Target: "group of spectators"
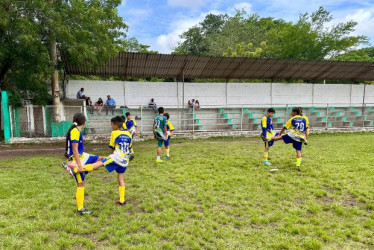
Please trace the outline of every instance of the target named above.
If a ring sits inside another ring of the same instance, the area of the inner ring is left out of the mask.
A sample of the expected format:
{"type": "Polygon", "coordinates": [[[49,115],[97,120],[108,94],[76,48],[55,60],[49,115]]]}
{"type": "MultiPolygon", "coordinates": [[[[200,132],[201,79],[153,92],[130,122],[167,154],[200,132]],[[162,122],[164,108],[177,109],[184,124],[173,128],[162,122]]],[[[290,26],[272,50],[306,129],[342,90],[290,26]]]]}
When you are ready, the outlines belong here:
{"type": "Polygon", "coordinates": [[[104,103],[102,98],[98,98],[98,100],[93,104],[91,97],[86,97],[84,94],[84,88],[81,88],[77,93],[77,99],[82,99],[86,100],[86,105],[88,108],[90,113],[92,114],[94,110],[94,108],[98,108],[97,109],[100,114],[103,108],[104,108],[106,112],[106,115],[108,115],[108,112],[111,111],[113,116],[114,112],[115,107],[116,109],[116,103],[114,99],[109,95],[107,95],[107,99],[104,103]]]}
{"type": "Polygon", "coordinates": [[[193,99],[188,101],[188,106],[189,108],[200,109],[200,104],[198,100],[193,99]]]}
{"type": "MultiPolygon", "coordinates": [[[[93,104],[91,97],[86,97],[84,94],[84,88],[81,88],[77,93],[77,99],[83,99],[86,101],[86,105],[88,108],[90,113],[93,114],[94,109],[96,108],[100,114],[103,108],[105,109],[107,116],[109,111],[111,111],[113,116],[114,113],[114,109],[116,108],[116,101],[109,95],[107,95],[107,99],[104,103],[102,98],[98,98],[98,100],[93,104]]],[[[189,108],[200,109],[200,104],[198,100],[193,99],[188,101],[188,106],[189,108]]],[[[152,110],[157,113],[158,107],[153,97],[150,102],[148,104],[148,108],[154,109],[152,110]]]]}

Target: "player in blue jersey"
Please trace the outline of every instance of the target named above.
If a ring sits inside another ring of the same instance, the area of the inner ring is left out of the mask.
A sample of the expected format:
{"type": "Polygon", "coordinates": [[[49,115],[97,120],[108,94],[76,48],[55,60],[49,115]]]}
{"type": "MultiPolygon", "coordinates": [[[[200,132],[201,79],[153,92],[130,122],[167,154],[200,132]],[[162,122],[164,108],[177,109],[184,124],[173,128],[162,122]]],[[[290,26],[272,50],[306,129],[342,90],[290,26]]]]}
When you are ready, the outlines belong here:
{"type": "Polygon", "coordinates": [[[296,153],[297,158],[296,165],[299,169],[302,161],[302,144],[307,141],[308,135],[307,131],[309,127],[309,123],[308,119],[301,115],[301,112],[300,108],[292,108],[292,116],[287,122],[280,132],[280,134],[272,139],[273,141],[282,140],[287,144],[292,143],[296,153]],[[285,135],[282,134],[287,131],[285,135]]]}
{"type": "Polygon", "coordinates": [[[265,143],[265,147],[263,159],[263,164],[268,165],[266,166],[271,166],[272,164],[268,161],[269,149],[273,146],[274,142],[272,139],[275,134],[274,133],[274,127],[272,122],[272,118],[275,112],[274,108],[269,108],[266,115],[262,118],[261,127],[262,125],[262,131],[261,135],[262,139],[265,143]]]}
{"type": "MultiPolygon", "coordinates": [[[[108,172],[116,171],[118,180],[119,199],[115,202],[120,205],[125,205],[125,189],[124,174],[127,168],[129,161],[130,154],[132,147],[132,136],[130,132],[123,129],[123,119],[119,116],[118,116],[111,119],[111,123],[112,131],[110,140],[109,144],[109,148],[112,149],[112,154],[105,158],[100,161],[96,162],[92,164],[87,164],[83,166],[84,171],[93,171],[98,169],[104,166],[108,172]]],[[[76,166],[76,164],[70,164],[69,167],[78,175],[81,171],[76,166]]]]}
{"type": "Polygon", "coordinates": [[[67,159],[67,163],[62,164],[63,167],[69,174],[74,176],[77,183],[76,199],[77,205],[77,213],[81,215],[86,214],[91,214],[92,212],[87,210],[84,206],[84,200],[85,178],[88,173],[87,171],[84,171],[83,165],[93,163],[104,158],[98,156],[89,154],[84,152],[84,148],[83,141],[82,131],[85,125],[86,117],[81,113],[76,113],[73,118],[73,124],[68,131],[66,137],[66,147],[65,156],[67,159]],[[76,174],[67,166],[74,163],[77,167],[80,172],[76,174]]]}
{"type": "Polygon", "coordinates": [[[131,116],[130,112],[126,112],[126,116],[122,116],[122,117],[124,121],[123,126],[124,129],[129,131],[132,135],[133,139],[136,136],[138,136],[138,129],[137,124],[135,120],[136,119],[132,119],[131,116]]]}

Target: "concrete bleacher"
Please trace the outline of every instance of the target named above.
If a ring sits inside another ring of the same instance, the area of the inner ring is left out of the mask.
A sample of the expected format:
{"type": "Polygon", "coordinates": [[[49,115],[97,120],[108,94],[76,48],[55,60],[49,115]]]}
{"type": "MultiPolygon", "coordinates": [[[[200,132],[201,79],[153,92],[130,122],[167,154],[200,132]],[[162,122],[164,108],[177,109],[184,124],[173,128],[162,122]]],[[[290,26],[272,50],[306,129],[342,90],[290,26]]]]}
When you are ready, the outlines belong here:
{"type": "MultiPolygon", "coordinates": [[[[261,119],[266,113],[267,108],[261,107],[239,108],[231,107],[229,108],[203,108],[198,110],[194,110],[190,108],[165,108],[165,111],[169,113],[171,117],[171,121],[177,131],[183,132],[216,131],[261,131],[261,119]]],[[[364,107],[303,107],[303,114],[308,116],[311,128],[333,128],[374,127],[374,110],[372,106],[363,108],[364,107]]],[[[144,108],[121,108],[114,110],[114,115],[124,115],[128,110],[137,122],[140,133],[151,133],[154,119],[157,114],[152,109],[144,108]]],[[[88,133],[99,134],[108,133],[111,131],[110,124],[110,120],[113,116],[111,112],[107,116],[104,109],[99,115],[96,110],[91,115],[87,110],[88,122],[88,133]]],[[[275,107],[276,112],[273,118],[273,123],[276,130],[280,130],[291,116],[292,107],[275,107]]]]}

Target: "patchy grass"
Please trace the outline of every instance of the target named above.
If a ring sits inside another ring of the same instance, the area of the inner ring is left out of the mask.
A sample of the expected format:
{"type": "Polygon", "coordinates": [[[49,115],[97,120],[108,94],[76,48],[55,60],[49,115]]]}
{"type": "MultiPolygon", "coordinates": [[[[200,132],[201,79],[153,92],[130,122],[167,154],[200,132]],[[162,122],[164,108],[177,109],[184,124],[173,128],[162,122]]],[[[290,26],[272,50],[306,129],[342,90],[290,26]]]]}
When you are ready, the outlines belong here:
{"type": "Polygon", "coordinates": [[[270,173],[268,168],[261,164],[263,145],[258,139],[219,139],[180,141],[172,140],[171,153],[172,159],[160,165],[155,164],[155,142],[136,143],[135,147],[136,157],[125,174],[127,207],[118,207],[113,203],[117,198],[116,173],[109,174],[103,169],[87,175],[85,205],[96,213],[92,216],[76,216],[75,211],[75,181],[61,170],[61,157],[43,157],[7,159],[0,162],[0,248],[135,248],[139,249],[158,248],[170,249],[179,248],[216,248],[223,249],[246,248],[309,249],[332,248],[374,248],[374,170],[372,160],[374,134],[339,134],[335,135],[311,135],[310,146],[304,147],[304,162],[301,173],[294,168],[295,154],[291,146],[278,141],[269,154],[274,168],[279,168],[278,172],[270,173]]]}

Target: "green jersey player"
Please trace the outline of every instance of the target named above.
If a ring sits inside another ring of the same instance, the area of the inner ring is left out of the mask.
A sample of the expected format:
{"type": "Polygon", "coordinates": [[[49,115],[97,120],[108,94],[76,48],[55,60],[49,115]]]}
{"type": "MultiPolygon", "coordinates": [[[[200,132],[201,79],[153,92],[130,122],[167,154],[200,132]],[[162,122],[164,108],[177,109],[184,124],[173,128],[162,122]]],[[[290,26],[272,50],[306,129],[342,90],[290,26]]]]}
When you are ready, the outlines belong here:
{"type": "Polygon", "coordinates": [[[163,107],[159,107],[158,110],[159,115],[155,117],[153,126],[155,139],[157,139],[158,144],[157,153],[156,163],[160,163],[163,161],[160,159],[162,151],[162,146],[164,142],[168,139],[167,128],[167,119],[164,115],[164,109],[163,107]]]}

